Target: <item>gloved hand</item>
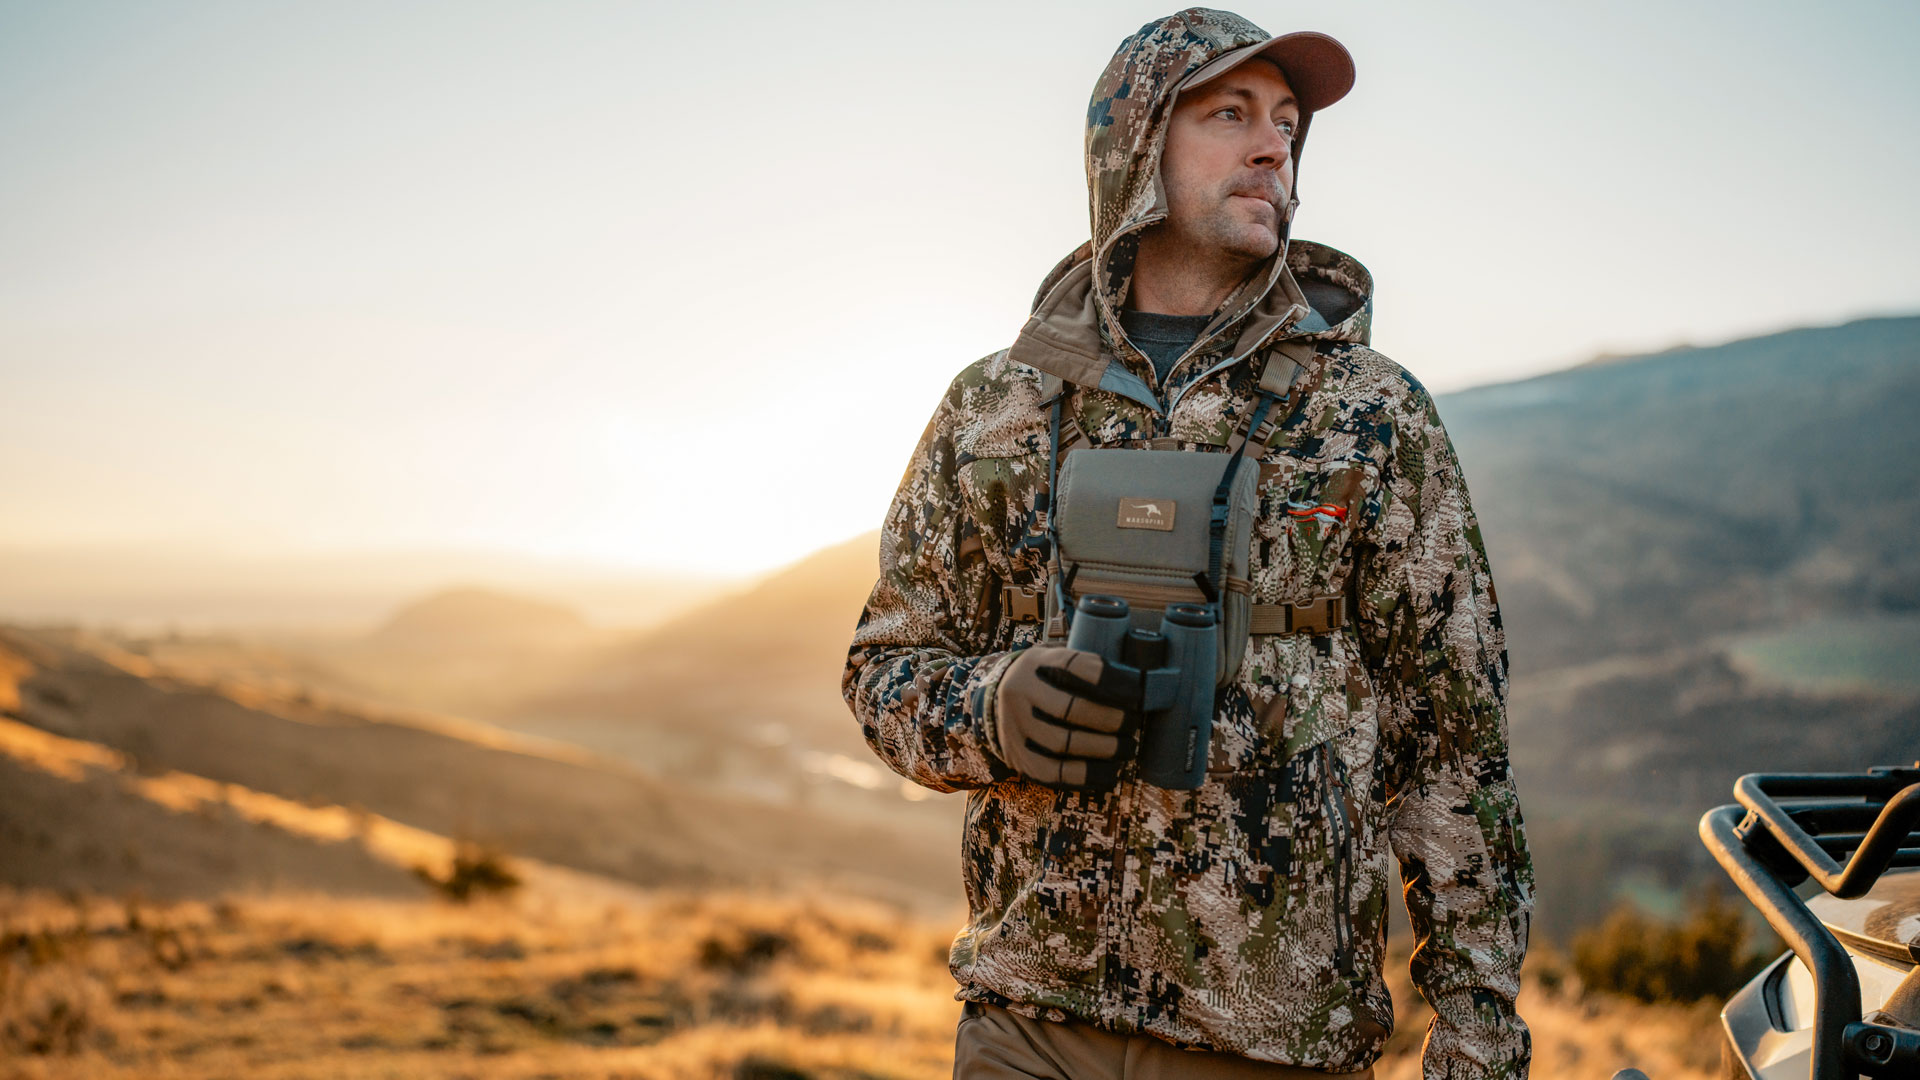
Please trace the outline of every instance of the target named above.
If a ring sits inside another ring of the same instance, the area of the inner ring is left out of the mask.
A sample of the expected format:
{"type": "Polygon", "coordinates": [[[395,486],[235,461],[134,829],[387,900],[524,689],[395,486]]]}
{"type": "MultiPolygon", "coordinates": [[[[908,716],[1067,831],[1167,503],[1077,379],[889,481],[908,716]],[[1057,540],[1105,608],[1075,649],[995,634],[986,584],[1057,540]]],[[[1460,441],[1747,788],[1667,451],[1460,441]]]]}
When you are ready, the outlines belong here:
{"type": "Polygon", "coordinates": [[[1118,678],[1098,654],[1061,646],[1037,646],[1022,651],[1004,672],[995,691],[995,737],[1002,760],[1024,777],[1051,786],[1089,789],[1113,786],[1121,763],[1132,753],[1133,729],[1128,710],[1138,708],[1138,687],[1118,678]]]}

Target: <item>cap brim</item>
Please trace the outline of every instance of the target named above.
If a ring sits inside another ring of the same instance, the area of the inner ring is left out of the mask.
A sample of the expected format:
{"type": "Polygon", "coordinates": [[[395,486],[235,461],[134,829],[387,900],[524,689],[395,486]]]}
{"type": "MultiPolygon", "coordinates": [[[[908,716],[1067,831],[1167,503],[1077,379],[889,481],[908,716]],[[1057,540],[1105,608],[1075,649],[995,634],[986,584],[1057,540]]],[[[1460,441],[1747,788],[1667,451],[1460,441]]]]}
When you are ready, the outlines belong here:
{"type": "Polygon", "coordinates": [[[1222,54],[1195,71],[1182,85],[1183,90],[1201,85],[1256,57],[1265,57],[1280,67],[1302,109],[1313,113],[1337,102],[1351,90],[1355,77],[1353,61],[1345,47],[1331,36],[1316,32],[1296,32],[1275,37],[1266,42],[1250,45],[1222,54]]]}

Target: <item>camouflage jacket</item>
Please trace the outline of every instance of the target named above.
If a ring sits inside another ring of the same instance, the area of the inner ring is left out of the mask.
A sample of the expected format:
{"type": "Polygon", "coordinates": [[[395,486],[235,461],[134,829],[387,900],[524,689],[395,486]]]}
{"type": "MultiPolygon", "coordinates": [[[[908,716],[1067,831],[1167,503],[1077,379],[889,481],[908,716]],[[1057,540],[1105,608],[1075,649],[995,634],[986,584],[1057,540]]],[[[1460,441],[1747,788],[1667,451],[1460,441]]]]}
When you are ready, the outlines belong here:
{"type": "Polygon", "coordinates": [[[951,384],[920,441],[882,529],[880,573],[851,645],[842,688],[871,747],[893,770],[936,791],[968,790],[961,856],[971,916],[950,952],[960,996],[1055,1020],[1076,1017],[1113,1031],[1334,1072],[1358,1071],[1379,1056],[1394,1019],[1382,974],[1390,868],[1397,859],[1417,939],[1411,974],[1436,1013],[1423,1053],[1426,1077],[1525,1077],[1530,1039],[1514,1008],[1531,907],[1532,874],[1507,755],[1505,649],[1489,568],[1457,460],[1427,392],[1406,370],[1367,346],[1372,280],[1356,261],[1329,248],[1296,240],[1234,296],[1162,385],[1116,322],[1130,267],[1127,235],[1165,215],[1157,186],[1164,109],[1119,110],[1115,89],[1157,96],[1219,51],[1266,36],[1240,19],[1197,9],[1144,29],[1121,48],[1096,94],[1087,140],[1095,238],[1055,269],[1016,345],[970,365],[951,384]],[[1236,682],[1219,693],[1206,783],[1197,791],[1171,792],[1141,782],[1130,765],[1111,791],[1062,791],[1021,780],[995,754],[991,691],[1017,651],[1034,643],[1041,627],[1006,617],[1002,587],[1038,591],[1045,570],[1026,538],[1047,473],[1048,421],[1039,393],[1043,371],[1069,383],[1065,412],[1093,445],[1222,452],[1251,412],[1263,359],[1280,342],[1311,342],[1313,358],[1248,455],[1259,462],[1259,508],[1249,569],[1256,604],[1347,594],[1352,616],[1336,632],[1254,636],[1236,682]]]}

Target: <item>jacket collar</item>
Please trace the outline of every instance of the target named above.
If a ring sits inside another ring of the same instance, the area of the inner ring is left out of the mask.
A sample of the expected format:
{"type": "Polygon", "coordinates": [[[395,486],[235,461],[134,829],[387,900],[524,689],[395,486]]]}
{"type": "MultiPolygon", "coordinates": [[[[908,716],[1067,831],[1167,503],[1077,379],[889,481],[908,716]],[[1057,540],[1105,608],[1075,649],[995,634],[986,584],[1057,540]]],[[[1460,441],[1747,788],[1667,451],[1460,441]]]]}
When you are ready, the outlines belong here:
{"type": "MultiPolygon", "coordinates": [[[[1299,338],[1365,342],[1370,333],[1371,277],[1357,260],[1324,245],[1298,240],[1289,243],[1285,263],[1255,304],[1230,331],[1232,341],[1223,358],[1210,366],[1204,375],[1244,360],[1277,342],[1299,338]]],[[[1091,245],[1083,245],[1051,272],[1030,316],[1010,352],[1010,359],[1079,386],[1105,389],[1126,396],[1161,413],[1170,412],[1171,402],[1162,400],[1145,377],[1118,358],[1104,336],[1091,245]]],[[[1222,309],[1231,314],[1247,300],[1236,294],[1222,309]]]]}

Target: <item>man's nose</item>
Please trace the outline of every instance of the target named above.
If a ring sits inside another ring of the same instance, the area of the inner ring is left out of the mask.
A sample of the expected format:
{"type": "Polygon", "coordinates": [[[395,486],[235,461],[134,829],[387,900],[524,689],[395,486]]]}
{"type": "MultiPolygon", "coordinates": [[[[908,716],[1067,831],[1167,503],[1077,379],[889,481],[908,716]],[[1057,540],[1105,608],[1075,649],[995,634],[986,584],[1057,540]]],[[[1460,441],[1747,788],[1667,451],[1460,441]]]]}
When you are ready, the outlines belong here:
{"type": "Polygon", "coordinates": [[[1249,151],[1248,164],[1259,167],[1280,168],[1290,159],[1292,146],[1290,139],[1275,127],[1259,126],[1257,130],[1256,141],[1249,151]]]}

